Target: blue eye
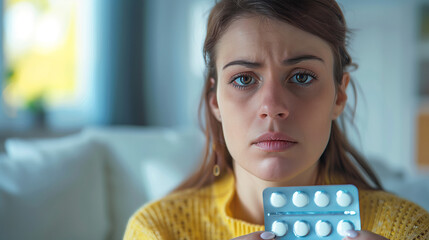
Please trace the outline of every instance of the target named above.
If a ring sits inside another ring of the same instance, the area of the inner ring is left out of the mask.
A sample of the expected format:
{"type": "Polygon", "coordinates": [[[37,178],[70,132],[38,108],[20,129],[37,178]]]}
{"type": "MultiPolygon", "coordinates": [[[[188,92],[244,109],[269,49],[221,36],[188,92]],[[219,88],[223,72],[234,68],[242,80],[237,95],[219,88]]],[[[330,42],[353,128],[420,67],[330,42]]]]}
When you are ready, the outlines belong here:
{"type": "Polygon", "coordinates": [[[316,77],[313,75],[309,73],[297,73],[293,75],[291,79],[292,81],[292,82],[296,83],[300,85],[309,85],[316,77]]]}
{"type": "Polygon", "coordinates": [[[232,82],[235,87],[244,88],[249,86],[253,84],[255,84],[256,81],[254,77],[247,75],[242,75],[234,78],[232,82]]]}

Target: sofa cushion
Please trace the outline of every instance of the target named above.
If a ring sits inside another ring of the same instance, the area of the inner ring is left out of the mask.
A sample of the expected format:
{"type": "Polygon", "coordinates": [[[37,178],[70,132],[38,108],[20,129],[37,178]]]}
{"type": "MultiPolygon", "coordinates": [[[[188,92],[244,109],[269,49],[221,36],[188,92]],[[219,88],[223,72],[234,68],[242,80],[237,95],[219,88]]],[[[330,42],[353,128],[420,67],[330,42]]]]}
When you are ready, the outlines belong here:
{"type": "Polygon", "coordinates": [[[3,156],[0,160],[0,239],[85,239],[98,240],[106,239],[109,229],[109,217],[106,200],[106,193],[104,175],[104,164],[96,145],[81,133],[73,136],[49,140],[38,140],[32,141],[12,139],[7,141],[6,146],[8,158],[3,156]]]}
{"type": "Polygon", "coordinates": [[[137,209],[147,202],[160,198],[169,192],[196,168],[201,157],[201,150],[204,142],[200,130],[193,128],[179,128],[131,127],[119,127],[97,128],[87,129],[85,133],[105,148],[108,155],[108,187],[110,196],[114,230],[112,239],[122,239],[128,220],[137,209]]]}

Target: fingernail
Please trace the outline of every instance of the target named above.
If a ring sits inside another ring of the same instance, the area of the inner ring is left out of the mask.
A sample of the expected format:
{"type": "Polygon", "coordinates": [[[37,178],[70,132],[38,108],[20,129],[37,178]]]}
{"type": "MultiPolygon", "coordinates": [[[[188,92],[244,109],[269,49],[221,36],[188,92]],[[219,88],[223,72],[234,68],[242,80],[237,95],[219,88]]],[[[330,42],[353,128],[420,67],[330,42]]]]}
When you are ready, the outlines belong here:
{"type": "Polygon", "coordinates": [[[350,237],[351,238],[356,238],[358,236],[358,232],[354,230],[349,230],[347,231],[346,232],[346,236],[350,237]]]}
{"type": "Polygon", "coordinates": [[[271,232],[265,232],[261,233],[260,237],[265,240],[273,239],[275,238],[275,234],[271,232]]]}

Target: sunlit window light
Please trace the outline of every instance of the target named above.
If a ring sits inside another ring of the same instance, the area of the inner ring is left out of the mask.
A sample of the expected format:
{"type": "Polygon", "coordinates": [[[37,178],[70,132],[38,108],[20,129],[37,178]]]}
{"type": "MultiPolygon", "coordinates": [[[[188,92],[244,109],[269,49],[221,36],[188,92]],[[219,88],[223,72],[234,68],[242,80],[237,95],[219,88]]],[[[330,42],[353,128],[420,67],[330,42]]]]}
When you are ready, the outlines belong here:
{"type": "Polygon", "coordinates": [[[76,6],[77,0],[6,0],[5,5],[4,21],[5,49],[5,67],[6,77],[3,88],[3,100],[9,108],[8,114],[13,116],[15,111],[24,110],[36,112],[63,105],[72,99],[76,89],[76,6]]]}

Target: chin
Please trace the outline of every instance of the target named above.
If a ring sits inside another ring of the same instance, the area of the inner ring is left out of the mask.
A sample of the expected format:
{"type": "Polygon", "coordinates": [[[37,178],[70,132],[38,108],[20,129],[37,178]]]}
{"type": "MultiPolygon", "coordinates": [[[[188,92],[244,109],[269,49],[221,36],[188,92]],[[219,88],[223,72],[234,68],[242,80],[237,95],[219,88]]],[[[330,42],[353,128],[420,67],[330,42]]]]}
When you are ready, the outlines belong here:
{"type": "Polygon", "coordinates": [[[294,175],[297,171],[296,165],[292,163],[283,158],[277,157],[264,159],[255,171],[254,175],[263,180],[273,182],[284,182],[295,177],[294,175]]]}

